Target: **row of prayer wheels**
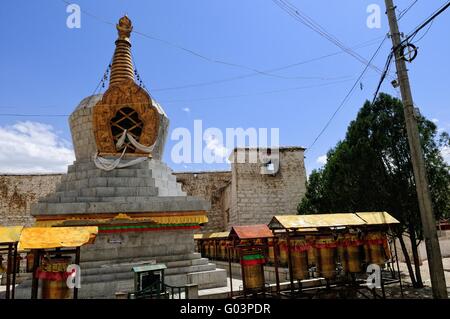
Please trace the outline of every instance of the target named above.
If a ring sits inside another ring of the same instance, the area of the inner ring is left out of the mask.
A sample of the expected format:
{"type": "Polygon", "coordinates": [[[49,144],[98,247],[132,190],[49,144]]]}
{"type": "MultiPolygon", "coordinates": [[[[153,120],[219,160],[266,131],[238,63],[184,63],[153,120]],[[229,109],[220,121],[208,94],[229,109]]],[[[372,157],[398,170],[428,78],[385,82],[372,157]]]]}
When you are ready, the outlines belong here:
{"type": "MultiPolygon", "coordinates": [[[[228,260],[228,254],[227,250],[228,242],[227,240],[203,240],[200,245],[200,251],[203,257],[209,258],[211,259],[228,260]]],[[[232,255],[232,257],[234,261],[236,256],[237,258],[237,253],[234,257],[235,252],[233,250],[232,255]]]]}
{"type": "MultiPolygon", "coordinates": [[[[294,238],[290,239],[291,264],[294,280],[301,280],[309,278],[310,269],[314,267],[321,276],[328,279],[332,279],[336,277],[338,270],[342,273],[360,273],[364,271],[363,265],[373,264],[384,265],[386,260],[390,258],[390,251],[387,242],[387,238],[385,234],[378,232],[369,233],[360,239],[357,234],[341,234],[336,238],[333,236],[306,236],[302,238],[294,238]]],[[[278,240],[279,254],[279,266],[288,266],[288,245],[286,239],[281,238],[278,240]]],[[[274,263],[274,257],[273,242],[269,242],[268,259],[269,263],[274,263]]]]}
{"type": "MultiPolygon", "coordinates": [[[[230,252],[230,257],[233,262],[239,262],[240,258],[239,249],[231,246],[229,241],[225,239],[212,239],[206,240],[201,241],[200,246],[200,251],[203,257],[212,259],[228,261],[228,249],[230,252]]],[[[238,245],[245,245],[247,241],[243,240],[238,245]]],[[[258,241],[254,242],[258,245],[262,245],[262,241],[258,241]]]]}

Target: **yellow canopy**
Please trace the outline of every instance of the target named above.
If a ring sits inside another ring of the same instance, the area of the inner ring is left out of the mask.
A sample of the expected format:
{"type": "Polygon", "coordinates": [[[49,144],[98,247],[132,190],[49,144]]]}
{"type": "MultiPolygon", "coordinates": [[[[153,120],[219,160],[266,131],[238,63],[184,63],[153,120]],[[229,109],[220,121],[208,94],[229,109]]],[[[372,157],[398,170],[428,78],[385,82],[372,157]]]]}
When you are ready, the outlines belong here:
{"type": "Polygon", "coordinates": [[[89,226],[87,227],[36,227],[24,228],[20,237],[19,246],[19,250],[40,249],[44,249],[68,247],[78,247],[87,244],[93,243],[98,232],[98,227],[94,226],[89,226]]]}
{"type": "Polygon", "coordinates": [[[296,229],[301,228],[336,227],[343,226],[354,226],[363,225],[367,223],[355,214],[351,213],[337,213],[335,214],[325,214],[303,215],[287,215],[275,216],[269,225],[269,227],[274,228],[296,229]]]}
{"type": "Polygon", "coordinates": [[[215,233],[210,233],[194,234],[194,239],[199,240],[197,239],[202,239],[219,238],[226,238],[229,236],[229,232],[213,232],[215,233]]]}
{"type": "Polygon", "coordinates": [[[400,223],[399,221],[386,212],[357,212],[356,214],[361,218],[366,221],[367,225],[375,225],[392,224],[396,224],[400,223]]]}
{"type": "Polygon", "coordinates": [[[8,227],[0,227],[0,243],[13,243],[18,242],[23,228],[23,226],[10,226],[8,227]]]}

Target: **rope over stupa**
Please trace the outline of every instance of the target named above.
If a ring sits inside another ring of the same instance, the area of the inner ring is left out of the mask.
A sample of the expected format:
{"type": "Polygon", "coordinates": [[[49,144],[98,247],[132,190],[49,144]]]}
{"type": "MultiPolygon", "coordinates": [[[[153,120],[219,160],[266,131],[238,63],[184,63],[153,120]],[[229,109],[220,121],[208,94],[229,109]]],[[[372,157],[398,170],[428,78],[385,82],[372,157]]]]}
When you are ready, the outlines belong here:
{"type": "Polygon", "coordinates": [[[113,85],[121,82],[130,79],[134,81],[134,70],[132,61],[130,35],[133,29],[132,23],[130,19],[126,15],[121,18],[116,26],[118,33],[118,38],[115,43],[116,45],[111,68],[110,85],[113,85]]]}

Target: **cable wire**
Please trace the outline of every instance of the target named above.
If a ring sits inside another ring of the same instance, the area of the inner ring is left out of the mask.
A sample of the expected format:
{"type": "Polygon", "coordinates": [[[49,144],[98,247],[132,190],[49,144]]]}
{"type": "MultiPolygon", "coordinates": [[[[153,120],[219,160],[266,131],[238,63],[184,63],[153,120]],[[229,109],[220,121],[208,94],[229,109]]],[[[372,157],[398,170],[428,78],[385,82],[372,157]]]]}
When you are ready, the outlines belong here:
{"type": "Polygon", "coordinates": [[[339,105],[317,136],[314,140],[306,150],[305,153],[309,151],[316,143],[326,130],[329,126],[339,111],[346,103],[357,86],[358,84],[364,76],[368,69],[372,61],[373,61],[380,51],[384,43],[387,38],[387,35],[382,41],[370,59],[369,62],[365,67],[359,76],[356,80],[353,85],[339,105]]]}

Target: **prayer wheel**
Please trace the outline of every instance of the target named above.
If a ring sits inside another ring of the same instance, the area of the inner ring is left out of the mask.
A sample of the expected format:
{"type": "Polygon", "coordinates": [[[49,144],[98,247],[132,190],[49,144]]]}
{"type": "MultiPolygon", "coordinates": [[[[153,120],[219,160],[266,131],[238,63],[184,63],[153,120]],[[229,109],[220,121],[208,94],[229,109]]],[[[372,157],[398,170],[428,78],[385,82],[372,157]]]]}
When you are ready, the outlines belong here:
{"type": "Polygon", "coordinates": [[[216,242],[214,240],[210,240],[209,243],[209,258],[213,258],[212,259],[216,257],[216,242]]]}
{"type": "Polygon", "coordinates": [[[303,280],[309,277],[308,265],[308,261],[307,256],[308,246],[305,240],[301,239],[297,239],[295,240],[291,240],[291,254],[292,268],[293,278],[297,280],[303,280]]]}
{"type": "Polygon", "coordinates": [[[209,241],[204,241],[204,253],[206,258],[210,257],[209,256],[209,241]]]}
{"type": "Polygon", "coordinates": [[[58,257],[56,258],[44,258],[41,266],[38,270],[36,274],[38,278],[42,280],[42,299],[69,299],[71,294],[70,288],[68,287],[66,282],[69,275],[71,275],[67,271],[67,267],[70,263],[72,257],[58,257]]]}
{"type": "Polygon", "coordinates": [[[244,289],[260,289],[264,287],[264,271],[263,266],[265,262],[265,256],[259,252],[254,252],[252,253],[247,253],[243,255],[241,260],[243,275],[244,289]]]}
{"type": "Polygon", "coordinates": [[[227,258],[226,246],[227,246],[226,240],[222,240],[219,242],[220,248],[220,256],[222,260],[226,260],[227,258]]]}
{"type": "Polygon", "coordinates": [[[344,241],[346,249],[347,259],[348,272],[353,273],[360,273],[362,270],[361,263],[362,265],[361,253],[361,249],[363,242],[359,239],[357,235],[353,234],[346,234],[344,241]]]}
{"type": "Polygon", "coordinates": [[[386,256],[386,257],[388,260],[392,258],[391,253],[390,247],[387,236],[385,235],[387,234],[384,234],[383,245],[386,256]]]}
{"type": "Polygon", "coordinates": [[[313,267],[318,265],[317,260],[318,255],[317,250],[317,249],[315,246],[315,237],[313,236],[306,236],[305,238],[309,246],[308,250],[307,251],[307,258],[309,266],[313,267]]]}
{"type": "Polygon", "coordinates": [[[269,240],[268,243],[268,261],[270,264],[274,264],[275,263],[274,248],[274,244],[273,240],[269,240]]]}
{"type": "Polygon", "coordinates": [[[316,239],[316,248],[318,249],[319,263],[318,267],[320,272],[321,276],[327,279],[333,279],[336,275],[336,242],[332,236],[322,236],[316,239]]]}
{"type": "Polygon", "coordinates": [[[26,260],[27,258],[27,263],[26,272],[28,273],[32,272],[34,264],[34,254],[30,252],[28,254],[27,252],[26,260]]]}
{"type": "Polygon", "coordinates": [[[286,266],[288,263],[288,252],[287,241],[284,239],[279,239],[278,243],[279,251],[279,261],[281,266],[286,266]]]}
{"type": "Polygon", "coordinates": [[[348,272],[348,259],[346,254],[345,237],[344,235],[339,235],[337,241],[337,255],[338,261],[341,266],[341,271],[344,273],[348,272]]]}
{"type": "Polygon", "coordinates": [[[379,232],[375,232],[367,234],[366,239],[366,245],[368,246],[369,254],[370,257],[369,262],[373,264],[384,265],[385,263],[386,257],[385,252],[384,243],[386,240],[385,236],[383,236],[383,234],[379,232]]]}

